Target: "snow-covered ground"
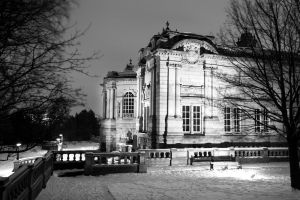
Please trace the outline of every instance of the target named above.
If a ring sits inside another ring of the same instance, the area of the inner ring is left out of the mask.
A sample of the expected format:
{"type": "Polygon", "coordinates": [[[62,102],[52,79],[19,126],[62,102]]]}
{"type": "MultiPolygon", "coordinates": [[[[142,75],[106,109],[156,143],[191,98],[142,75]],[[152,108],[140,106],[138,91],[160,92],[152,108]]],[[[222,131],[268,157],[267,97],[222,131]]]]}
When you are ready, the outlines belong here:
{"type": "MultiPolygon", "coordinates": [[[[16,154],[14,154],[7,160],[6,161],[7,155],[6,153],[4,154],[0,154],[0,177],[6,177],[10,176],[13,172],[12,171],[14,166],[13,162],[16,161],[16,154]]],[[[63,142],[66,144],[64,149],[62,150],[95,150],[99,148],[99,143],[88,141],[78,141],[70,142],[66,141],[68,142],[63,142]]],[[[36,146],[36,147],[32,149],[25,152],[19,153],[19,157],[20,159],[24,158],[42,156],[46,154],[47,152],[46,150],[42,150],[40,146],[36,146]]]]}
{"type": "Polygon", "coordinates": [[[47,187],[40,194],[37,199],[39,200],[62,199],[74,200],[87,199],[105,199],[128,200],[132,199],[137,200],[145,200],[152,199],[156,200],[165,199],[193,199],[216,200],[220,199],[247,200],[274,200],[278,199],[283,200],[287,199],[294,200],[300,200],[300,191],[294,191],[290,188],[288,163],[271,163],[267,164],[260,164],[244,165],[242,169],[218,170],[210,171],[207,166],[192,166],[152,167],[148,168],[148,173],[144,174],[131,173],[121,174],[111,174],[103,176],[84,176],[82,175],[74,177],[57,177],[61,171],[56,171],[47,184],[47,187]]]}
{"type": "MultiPolygon", "coordinates": [[[[16,153],[11,155],[8,160],[6,160],[7,156],[6,152],[5,154],[0,154],[1,159],[0,164],[0,177],[6,177],[10,176],[13,172],[12,171],[14,167],[14,166],[13,162],[16,161],[17,157],[16,153]]],[[[29,151],[19,153],[19,159],[31,157],[42,156],[46,154],[47,152],[46,150],[42,150],[40,146],[37,146],[32,149],[28,150],[29,151]]]]}

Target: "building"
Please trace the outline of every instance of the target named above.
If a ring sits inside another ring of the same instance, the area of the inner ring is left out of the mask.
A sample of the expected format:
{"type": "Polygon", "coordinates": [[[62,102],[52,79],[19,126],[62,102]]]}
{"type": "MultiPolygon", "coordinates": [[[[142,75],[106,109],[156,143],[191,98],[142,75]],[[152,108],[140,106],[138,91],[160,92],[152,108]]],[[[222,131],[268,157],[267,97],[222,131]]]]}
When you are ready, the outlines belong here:
{"type": "MultiPolygon", "coordinates": [[[[139,51],[139,60],[137,66],[128,65],[123,73],[110,72],[104,80],[103,90],[105,118],[102,122],[106,143],[114,142],[113,146],[129,133],[136,137],[135,148],[140,148],[145,146],[149,148],[190,147],[211,146],[257,146],[282,142],[278,135],[270,131],[267,127],[274,123],[268,119],[267,114],[257,108],[253,114],[253,118],[248,119],[243,117],[238,107],[227,105],[224,95],[224,90],[233,93],[227,85],[217,78],[216,74],[223,72],[230,74],[236,74],[227,58],[231,51],[214,43],[214,37],[170,30],[168,25],[162,32],[152,37],[148,45],[139,51]],[[252,131],[247,127],[252,126],[252,131]]],[[[243,45],[247,44],[247,34],[243,34],[239,43],[243,45]]]]}

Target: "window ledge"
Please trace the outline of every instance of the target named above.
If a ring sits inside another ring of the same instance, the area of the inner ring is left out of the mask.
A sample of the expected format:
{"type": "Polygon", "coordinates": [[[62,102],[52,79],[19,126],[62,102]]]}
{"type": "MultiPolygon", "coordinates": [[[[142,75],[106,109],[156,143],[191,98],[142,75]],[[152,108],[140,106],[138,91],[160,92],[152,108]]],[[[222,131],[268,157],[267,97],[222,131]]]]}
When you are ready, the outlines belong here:
{"type": "Polygon", "coordinates": [[[205,134],[201,133],[184,133],[184,136],[205,136],[205,134]]]}

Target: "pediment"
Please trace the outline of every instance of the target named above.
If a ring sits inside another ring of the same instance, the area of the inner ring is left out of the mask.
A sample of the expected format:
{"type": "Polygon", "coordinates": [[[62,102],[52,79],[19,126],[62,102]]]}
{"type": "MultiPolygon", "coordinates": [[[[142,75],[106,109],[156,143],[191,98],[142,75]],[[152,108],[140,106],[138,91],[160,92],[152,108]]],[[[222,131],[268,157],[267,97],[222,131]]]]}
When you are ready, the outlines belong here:
{"type": "Polygon", "coordinates": [[[194,52],[197,54],[202,54],[202,52],[210,52],[215,54],[219,54],[218,53],[214,46],[207,42],[202,40],[192,39],[185,39],[176,43],[172,48],[174,50],[176,50],[188,52],[194,52]]]}

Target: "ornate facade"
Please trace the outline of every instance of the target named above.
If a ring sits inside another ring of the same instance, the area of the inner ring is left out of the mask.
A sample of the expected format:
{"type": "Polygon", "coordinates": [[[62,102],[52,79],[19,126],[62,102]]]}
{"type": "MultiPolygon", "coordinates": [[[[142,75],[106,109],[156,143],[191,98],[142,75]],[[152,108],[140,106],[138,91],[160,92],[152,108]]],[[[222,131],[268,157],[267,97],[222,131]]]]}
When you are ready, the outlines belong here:
{"type": "Polygon", "coordinates": [[[243,119],[238,107],[226,106],[225,99],[223,107],[219,105],[225,97],[220,94],[220,90],[226,89],[230,92],[230,88],[216,77],[217,72],[236,73],[231,69],[231,64],[226,57],[227,52],[226,48],[216,45],[213,37],[175,31],[170,30],[168,26],[162,33],[153,36],[148,45],[140,50],[138,64],[135,68],[131,65],[127,66],[125,72],[110,72],[104,80],[103,91],[103,110],[105,118],[102,122],[102,135],[107,147],[109,143],[111,151],[114,146],[130,133],[135,136],[134,143],[135,148],[140,148],[145,146],[149,148],[180,147],[197,147],[209,144],[217,146],[224,144],[233,145],[250,144],[257,145],[265,143],[275,143],[280,141],[279,136],[266,129],[272,122],[267,118],[267,114],[257,108],[253,114],[255,119],[243,119]],[[246,129],[249,125],[253,125],[253,130],[246,129]]]}

